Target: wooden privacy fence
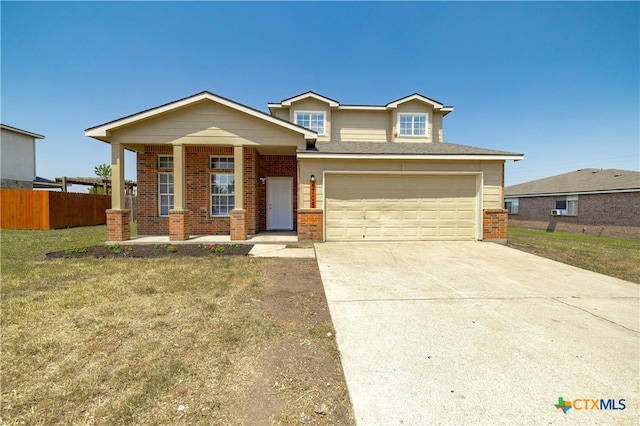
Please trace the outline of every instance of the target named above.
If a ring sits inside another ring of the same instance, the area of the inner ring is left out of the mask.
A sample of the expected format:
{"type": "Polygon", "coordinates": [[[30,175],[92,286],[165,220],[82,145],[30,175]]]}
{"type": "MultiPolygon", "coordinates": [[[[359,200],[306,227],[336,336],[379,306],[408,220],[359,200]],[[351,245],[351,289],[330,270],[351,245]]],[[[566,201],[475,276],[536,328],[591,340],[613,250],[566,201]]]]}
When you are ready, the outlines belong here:
{"type": "Polygon", "coordinates": [[[0,228],[44,230],[83,226],[100,225],[106,223],[106,210],[111,208],[111,195],[104,195],[9,189],[1,189],[0,196],[1,209],[0,216],[0,228]]]}

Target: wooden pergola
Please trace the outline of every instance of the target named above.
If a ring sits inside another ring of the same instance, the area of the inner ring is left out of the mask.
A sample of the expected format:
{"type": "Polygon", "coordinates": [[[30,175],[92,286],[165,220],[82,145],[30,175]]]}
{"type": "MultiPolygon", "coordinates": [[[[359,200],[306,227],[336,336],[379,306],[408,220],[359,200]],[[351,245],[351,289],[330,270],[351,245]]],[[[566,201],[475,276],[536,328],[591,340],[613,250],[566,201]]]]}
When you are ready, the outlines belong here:
{"type": "MultiPolygon", "coordinates": [[[[108,194],[111,187],[111,179],[106,179],[98,177],[93,178],[75,177],[56,177],[55,181],[61,184],[63,193],[67,191],[67,185],[73,184],[91,186],[97,191],[97,187],[102,187],[104,191],[104,194],[108,194]]],[[[134,189],[137,185],[136,181],[128,180],[124,180],[124,187],[125,195],[134,195],[134,189]]]]}

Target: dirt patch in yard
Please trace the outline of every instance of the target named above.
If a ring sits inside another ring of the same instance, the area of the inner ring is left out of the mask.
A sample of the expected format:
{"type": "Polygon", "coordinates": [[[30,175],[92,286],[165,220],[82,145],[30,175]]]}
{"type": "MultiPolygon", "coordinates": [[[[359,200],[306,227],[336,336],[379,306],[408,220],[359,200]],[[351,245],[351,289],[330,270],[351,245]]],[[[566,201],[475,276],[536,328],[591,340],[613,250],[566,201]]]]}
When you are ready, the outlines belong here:
{"type": "Polygon", "coordinates": [[[154,244],[126,245],[115,244],[111,245],[84,247],[75,247],[53,252],[45,254],[47,259],[69,258],[92,257],[98,258],[119,257],[142,258],[152,258],[176,256],[204,257],[212,255],[225,256],[246,256],[254,245],[246,244],[212,244],[208,245],[202,244],[154,244]]]}

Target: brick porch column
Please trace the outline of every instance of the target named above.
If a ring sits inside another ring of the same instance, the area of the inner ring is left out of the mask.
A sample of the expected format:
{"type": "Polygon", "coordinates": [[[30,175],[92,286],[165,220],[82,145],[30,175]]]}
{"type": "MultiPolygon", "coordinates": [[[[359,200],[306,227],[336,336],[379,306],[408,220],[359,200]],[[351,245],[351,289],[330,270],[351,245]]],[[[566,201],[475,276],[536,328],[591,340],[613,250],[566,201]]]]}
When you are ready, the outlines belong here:
{"type": "Polygon", "coordinates": [[[484,241],[496,242],[502,244],[506,244],[507,240],[508,212],[506,209],[485,209],[483,212],[483,237],[484,241]]]}
{"type": "Polygon", "coordinates": [[[232,241],[237,241],[246,240],[247,238],[246,214],[246,210],[242,209],[235,209],[230,212],[230,237],[232,241]]]}
{"type": "Polygon", "coordinates": [[[299,209],[297,219],[297,232],[299,241],[323,241],[323,209],[299,209]]]}
{"type": "Polygon", "coordinates": [[[125,241],[130,239],[130,210],[120,209],[106,209],[107,227],[107,241],[125,241]]]}
{"type": "Polygon", "coordinates": [[[189,239],[190,233],[189,210],[179,210],[175,209],[169,211],[169,229],[170,241],[185,241],[189,239]]]}

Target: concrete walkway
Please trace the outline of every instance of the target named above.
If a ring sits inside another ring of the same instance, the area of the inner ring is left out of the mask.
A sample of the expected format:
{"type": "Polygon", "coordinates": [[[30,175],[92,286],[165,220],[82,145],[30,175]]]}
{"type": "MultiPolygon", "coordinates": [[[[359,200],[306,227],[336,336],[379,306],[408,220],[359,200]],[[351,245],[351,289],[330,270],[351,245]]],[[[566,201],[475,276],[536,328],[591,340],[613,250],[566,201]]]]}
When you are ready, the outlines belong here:
{"type": "Polygon", "coordinates": [[[640,286],[555,262],[492,243],[472,242],[435,242],[429,243],[316,243],[316,254],[338,340],[344,371],[358,425],[413,424],[637,424],[640,413],[638,407],[640,328],[640,286]],[[586,403],[579,401],[565,414],[554,406],[560,397],[565,401],[605,399],[615,400],[616,409],[625,404],[625,410],[584,410],[586,403]]]}

